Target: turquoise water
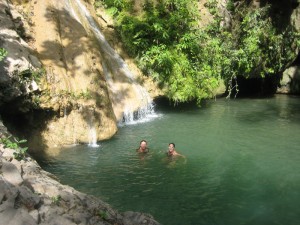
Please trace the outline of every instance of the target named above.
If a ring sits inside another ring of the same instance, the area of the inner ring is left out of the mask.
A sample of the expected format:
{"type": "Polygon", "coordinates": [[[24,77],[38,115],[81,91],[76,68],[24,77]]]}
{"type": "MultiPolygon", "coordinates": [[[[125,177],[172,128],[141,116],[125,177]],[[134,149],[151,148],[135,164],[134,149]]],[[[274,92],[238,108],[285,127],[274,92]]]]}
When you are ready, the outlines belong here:
{"type": "Polygon", "coordinates": [[[58,156],[37,159],[44,169],[58,176],[62,183],[72,186],[79,190],[99,197],[120,211],[134,210],[149,213],[164,225],[234,225],[238,224],[255,225],[293,225],[300,224],[300,105],[300,97],[280,96],[266,99],[243,99],[210,101],[200,108],[193,106],[178,107],[157,105],[158,117],[151,122],[121,127],[116,135],[110,140],[99,143],[99,147],[93,148],[83,145],[66,149],[58,156]],[[185,158],[171,159],[167,158],[165,153],[169,142],[175,142],[177,151],[185,156],[185,158]],[[139,155],[135,151],[141,139],[147,139],[151,154],[139,155]]]}

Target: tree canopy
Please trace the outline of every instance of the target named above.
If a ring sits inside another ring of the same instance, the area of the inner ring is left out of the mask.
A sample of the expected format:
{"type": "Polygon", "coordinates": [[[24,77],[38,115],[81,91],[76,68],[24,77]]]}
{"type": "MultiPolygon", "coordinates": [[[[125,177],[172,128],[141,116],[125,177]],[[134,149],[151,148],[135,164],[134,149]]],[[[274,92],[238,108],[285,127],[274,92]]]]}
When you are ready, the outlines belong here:
{"type": "Polygon", "coordinates": [[[145,0],[141,13],[134,13],[134,0],[98,0],[95,4],[102,4],[114,15],[118,33],[128,53],[135,57],[139,66],[145,74],[154,78],[163,86],[167,88],[167,97],[176,102],[184,102],[195,100],[199,102],[203,99],[212,97],[222,78],[229,85],[236,76],[243,76],[247,78],[256,77],[272,76],[283,70],[296,56],[295,49],[300,46],[299,35],[290,25],[283,29],[278,30],[272,21],[270,13],[270,6],[266,5],[261,8],[249,8],[246,4],[242,4],[237,8],[232,0],[227,2],[227,10],[232,14],[233,24],[228,30],[220,25],[223,18],[219,15],[217,7],[217,0],[208,0],[206,6],[215,19],[207,26],[200,29],[199,24],[201,17],[195,0],[145,0]]]}

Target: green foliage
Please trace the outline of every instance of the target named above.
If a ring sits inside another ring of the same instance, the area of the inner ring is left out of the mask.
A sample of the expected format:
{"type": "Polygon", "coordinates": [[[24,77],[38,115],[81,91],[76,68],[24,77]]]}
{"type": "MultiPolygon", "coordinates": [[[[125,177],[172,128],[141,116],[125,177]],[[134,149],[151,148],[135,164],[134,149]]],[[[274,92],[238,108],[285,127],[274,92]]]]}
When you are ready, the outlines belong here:
{"type": "Polygon", "coordinates": [[[270,9],[268,5],[259,9],[251,9],[247,5],[239,4],[239,10],[235,8],[235,0],[229,0],[226,6],[227,10],[231,12],[234,23],[230,31],[219,26],[222,19],[217,8],[218,0],[208,0],[206,6],[214,17],[214,21],[204,28],[198,28],[199,17],[196,0],[146,0],[142,12],[138,15],[132,14],[128,5],[132,5],[132,1],[124,1],[102,0],[109,7],[113,7],[117,10],[115,14],[117,30],[128,52],[137,59],[139,66],[144,73],[155,78],[162,86],[166,87],[168,97],[176,102],[182,102],[194,100],[201,101],[201,99],[214,97],[214,89],[218,86],[221,79],[226,81],[230,89],[235,85],[230,85],[237,76],[252,77],[261,77],[274,75],[283,70],[296,56],[295,46],[300,47],[299,36],[290,25],[283,31],[275,27],[270,16],[270,9]]]}
{"type": "Polygon", "coordinates": [[[35,69],[29,68],[23,71],[18,74],[21,83],[24,82],[31,82],[33,80],[39,83],[46,73],[46,70],[43,68],[39,69],[35,69]]]}
{"type": "Polygon", "coordinates": [[[95,0],[94,5],[97,8],[101,6],[102,6],[107,9],[110,14],[114,16],[118,14],[120,12],[124,10],[127,11],[132,11],[134,2],[133,0],[95,0]]]}
{"type": "MultiPolygon", "coordinates": [[[[75,100],[84,99],[89,100],[87,99],[92,99],[92,95],[89,90],[85,90],[84,92],[84,90],[78,93],[69,91],[67,90],[62,90],[55,96],[57,97],[61,100],[64,99],[75,100]]],[[[54,95],[53,97],[55,97],[54,95]]]]}
{"type": "Polygon", "coordinates": [[[210,14],[215,15],[217,15],[218,12],[217,9],[218,0],[207,0],[206,4],[205,2],[205,7],[207,7],[210,13],[210,14]]]}
{"type": "MultiPolygon", "coordinates": [[[[162,44],[163,45],[154,46],[156,45],[153,46],[147,51],[145,53],[141,58],[140,60],[140,64],[144,69],[150,68],[155,71],[156,75],[160,74],[163,76],[159,76],[155,77],[158,81],[163,81],[172,73],[174,64],[175,56],[171,50],[167,49],[167,46],[162,44]]],[[[147,72],[151,73],[150,71],[147,72]]]]}
{"type": "Polygon", "coordinates": [[[15,137],[10,136],[6,138],[1,138],[0,141],[4,146],[6,148],[14,149],[16,151],[13,154],[15,159],[19,161],[25,158],[28,147],[21,147],[21,143],[22,144],[28,141],[24,139],[20,140],[19,139],[15,137]],[[12,139],[14,140],[11,140],[12,139]]]}
{"type": "Polygon", "coordinates": [[[3,48],[0,48],[0,61],[2,61],[4,59],[8,52],[3,48]]]}
{"type": "Polygon", "coordinates": [[[103,1],[94,1],[94,6],[96,9],[100,7],[103,7],[104,6],[103,3],[104,5],[103,1]]]}
{"type": "Polygon", "coordinates": [[[226,9],[229,11],[234,12],[235,8],[234,4],[234,0],[228,0],[226,5],[226,9]]]}
{"type": "Polygon", "coordinates": [[[59,205],[61,200],[62,199],[60,195],[55,196],[51,197],[52,204],[59,205]]]}
{"type": "Polygon", "coordinates": [[[118,18],[117,27],[125,46],[128,50],[130,54],[134,55],[138,55],[141,51],[143,51],[147,49],[151,46],[151,38],[150,40],[151,35],[150,31],[151,27],[146,23],[138,19],[128,15],[127,13],[121,13],[118,18]]]}
{"type": "Polygon", "coordinates": [[[106,211],[101,210],[100,209],[97,213],[98,216],[104,220],[108,220],[108,215],[106,211]]]}
{"type": "Polygon", "coordinates": [[[250,10],[244,15],[242,20],[238,27],[236,36],[227,41],[235,42],[234,48],[230,50],[229,58],[231,61],[231,67],[227,70],[235,73],[235,74],[244,76],[248,78],[258,76],[263,77],[266,75],[271,75],[276,74],[283,70],[289,62],[296,58],[295,47],[299,36],[290,25],[283,32],[279,32],[273,25],[271,18],[269,16],[269,5],[259,9],[250,10]]]}
{"type": "Polygon", "coordinates": [[[199,61],[199,54],[201,49],[197,32],[197,21],[199,16],[196,12],[196,1],[180,0],[167,0],[155,2],[149,0],[145,2],[143,16],[134,16],[125,10],[120,11],[116,18],[118,31],[127,50],[131,55],[137,57],[139,67],[147,74],[153,77],[163,85],[167,87],[169,98],[177,102],[181,102],[190,101],[196,99],[200,102],[202,98],[213,97],[212,91],[218,82],[218,76],[214,78],[203,75],[204,70],[200,70],[202,65],[199,61]]]}
{"type": "Polygon", "coordinates": [[[76,95],[75,96],[76,99],[92,99],[92,96],[89,90],[84,90],[86,91],[83,91],[76,95]]]}

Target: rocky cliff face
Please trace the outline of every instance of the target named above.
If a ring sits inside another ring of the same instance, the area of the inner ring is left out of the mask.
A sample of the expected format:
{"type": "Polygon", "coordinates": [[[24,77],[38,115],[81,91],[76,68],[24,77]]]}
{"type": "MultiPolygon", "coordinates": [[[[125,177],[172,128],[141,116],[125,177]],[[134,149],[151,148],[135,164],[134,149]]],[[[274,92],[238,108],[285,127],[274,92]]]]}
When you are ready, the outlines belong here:
{"type": "Polygon", "coordinates": [[[14,150],[10,149],[5,149],[0,144],[0,224],[30,225],[41,224],[71,225],[75,224],[90,225],[138,225],[142,224],[149,225],[160,225],[151,215],[135,212],[130,212],[120,213],[113,209],[106,203],[94,197],[81,193],[70,187],[59,183],[54,175],[42,170],[38,164],[31,158],[27,157],[20,161],[15,160],[13,154],[14,150]]]}
{"type": "MultiPolygon", "coordinates": [[[[300,32],[300,1],[298,0],[278,1],[280,0],[273,1],[269,1],[255,0],[256,4],[261,7],[267,4],[272,4],[272,12],[278,16],[277,20],[277,26],[281,27],[285,27],[290,25],[298,32],[300,32]]],[[[279,74],[280,78],[280,83],[278,84],[277,93],[292,94],[300,94],[300,87],[299,60],[295,58],[295,62],[291,61],[286,70],[279,74]]],[[[299,59],[299,49],[295,47],[295,54],[299,59]]]]}
{"type": "Polygon", "coordinates": [[[4,48],[9,51],[8,55],[4,60],[0,62],[0,106],[12,100],[21,96],[27,95],[31,92],[37,90],[37,83],[33,80],[21,80],[21,76],[17,76],[23,71],[25,71],[28,69],[36,70],[41,69],[42,65],[38,58],[34,54],[34,52],[28,43],[24,39],[28,40],[32,40],[28,28],[26,33],[25,31],[24,24],[22,19],[23,17],[16,10],[12,9],[10,4],[9,6],[6,1],[2,0],[0,2],[0,47],[4,48]],[[20,36],[21,34],[23,38],[20,36]]]}
{"type": "MultiPolygon", "coordinates": [[[[126,55],[117,45],[113,46],[118,50],[114,52],[107,52],[103,51],[92,27],[88,23],[92,20],[98,26],[96,17],[93,13],[93,8],[87,2],[73,1],[13,1],[14,5],[9,4],[4,0],[0,0],[0,23],[1,29],[0,46],[8,51],[7,57],[1,62],[0,69],[0,102],[1,112],[7,125],[11,130],[15,129],[17,135],[24,135],[32,148],[38,151],[64,145],[93,142],[109,138],[117,132],[117,121],[122,119],[123,113],[129,101],[132,112],[141,106],[140,99],[144,89],[135,79],[143,80],[145,85],[150,83],[142,79],[141,74],[128,58],[118,64],[114,63],[117,53],[122,54],[123,59],[126,55]],[[80,12],[84,6],[90,13],[90,19],[80,12]],[[125,74],[130,70],[134,70],[134,78],[125,74]],[[80,8],[75,2],[82,4],[80,8]],[[125,61],[131,66],[126,67],[125,61]]],[[[100,25],[106,34],[110,34],[108,26],[102,16],[100,25]]]]}
{"type": "MultiPolygon", "coordinates": [[[[275,0],[256,0],[246,1],[218,0],[219,15],[221,16],[221,27],[231,31],[233,27],[230,26],[239,23],[240,18],[234,16],[234,13],[227,10],[231,7],[238,11],[241,9],[245,12],[252,9],[258,9],[267,6],[269,7],[268,14],[268,20],[271,21],[278,33],[285,34],[292,30],[296,33],[300,33],[300,0],[289,0],[285,1],[275,0]]],[[[295,57],[291,57],[286,55],[279,55],[283,58],[289,58],[289,62],[285,63],[281,71],[278,71],[278,74],[273,74],[269,77],[267,73],[265,78],[255,77],[246,79],[242,77],[238,80],[242,81],[239,85],[240,91],[249,94],[257,92],[264,95],[265,93],[272,94],[276,93],[293,94],[300,94],[299,61],[299,49],[294,42],[291,46],[283,46],[280,48],[290,48],[291,52],[290,53],[295,57]]]]}
{"type": "MultiPolygon", "coordinates": [[[[296,94],[300,95],[300,62],[299,57],[300,59],[300,53],[298,49],[298,58],[293,62],[289,68],[288,68],[283,72],[279,87],[277,91],[279,93],[296,94]]],[[[300,31],[300,1],[298,0],[290,0],[288,4],[291,10],[290,22],[295,28],[299,33],[300,31]]]]}
{"type": "MultiPolygon", "coordinates": [[[[1,90],[1,110],[5,118],[11,119],[20,115],[26,115],[23,122],[28,124],[31,128],[30,132],[23,130],[30,145],[37,149],[76,143],[88,143],[91,137],[90,132],[94,131],[94,139],[99,140],[110,138],[116,131],[116,120],[109,97],[108,92],[101,65],[101,57],[94,45],[93,40],[78,22],[70,17],[66,7],[59,1],[54,5],[49,1],[33,1],[25,5],[15,7],[7,3],[7,1],[1,0],[1,46],[8,51],[7,57],[2,61],[0,86],[1,90]]],[[[12,127],[17,126],[13,123],[12,127]]]]}

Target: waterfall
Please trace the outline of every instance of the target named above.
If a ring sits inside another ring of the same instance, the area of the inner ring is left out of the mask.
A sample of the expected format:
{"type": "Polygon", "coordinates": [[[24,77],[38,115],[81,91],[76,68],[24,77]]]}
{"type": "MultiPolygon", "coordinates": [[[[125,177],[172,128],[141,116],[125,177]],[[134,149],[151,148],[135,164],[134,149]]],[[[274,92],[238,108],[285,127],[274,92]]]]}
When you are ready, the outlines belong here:
{"type": "Polygon", "coordinates": [[[146,122],[150,121],[152,118],[156,118],[158,116],[155,112],[154,109],[154,105],[153,103],[141,107],[136,111],[132,111],[131,108],[125,108],[123,115],[123,120],[119,122],[119,126],[134,124],[146,122]]]}
{"type": "Polygon", "coordinates": [[[123,114],[117,114],[116,116],[119,121],[119,125],[133,124],[134,123],[145,122],[156,116],[154,110],[154,106],[153,101],[146,89],[136,82],[136,76],[131,72],[126,63],[119,55],[109,44],[100,30],[96,22],[92,17],[86,7],[82,4],[80,0],[75,0],[77,7],[76,7],[79,12],[77,16],[75,10],[71,10],[72,14],[77,21],[79,17],[83,20],[85,20],[91,30],[97,39],[100,47],[100,50],[105,60],[103,60],[102,65],[106,80],[111,92],[110,97],[115,111],[118,110],[123,114]],[[126,78],[136,96],[127,96],[127,93],[124,94],[124,90],[128,92],[128,87],[124,87],[126,82],[120,78],[121,76],[126,78]],[[119,79],[119,81],[115,80],[119,79]]]}
{"type": "Polygon", "coordinates": [[[94,127],[90,127],[89,134],[89,142],[88,146],[93,147],[99,147],[99,145],[97,143],[97,138],[96,129],[94,127]]]}
{"type": "Polygon", "coordinates": [[[95,113],[93,108],[85,108],[86,118],[88,122],[89,129],[88,138],[89,142],[88,146],[93,147],[99,147],[99,145],[97,143],[97,132],[94,125],[95,123],[95,117],[94,113],[95,113]]]}

